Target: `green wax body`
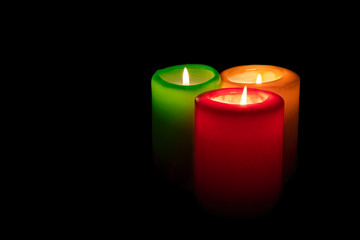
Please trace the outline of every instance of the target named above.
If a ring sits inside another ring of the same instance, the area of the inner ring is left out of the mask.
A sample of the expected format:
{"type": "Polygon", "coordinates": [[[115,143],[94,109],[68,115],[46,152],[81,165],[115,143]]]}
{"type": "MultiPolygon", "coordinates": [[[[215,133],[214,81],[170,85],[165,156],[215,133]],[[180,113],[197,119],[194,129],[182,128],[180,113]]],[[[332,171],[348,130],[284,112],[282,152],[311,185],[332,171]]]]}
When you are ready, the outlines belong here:
{"type": "Polygon", "coordinates": [[[209,66],[197,64],[190,64],[186,65],[180,65],[159,70],[154,75],[151,82],[152,96],[152,119],[153,153],[154,161],[158,169],[168,177],[172,181],[186,187],[191,187],[192,183],[193,148],[194,114],[195,98],[200,94],[206,91],[220,88],[221,84],[220,77],[217,71],[209,66]],[[188,69],[190,81],[190,85],[183,85],[182,78],[184,67],[188,69]]]}

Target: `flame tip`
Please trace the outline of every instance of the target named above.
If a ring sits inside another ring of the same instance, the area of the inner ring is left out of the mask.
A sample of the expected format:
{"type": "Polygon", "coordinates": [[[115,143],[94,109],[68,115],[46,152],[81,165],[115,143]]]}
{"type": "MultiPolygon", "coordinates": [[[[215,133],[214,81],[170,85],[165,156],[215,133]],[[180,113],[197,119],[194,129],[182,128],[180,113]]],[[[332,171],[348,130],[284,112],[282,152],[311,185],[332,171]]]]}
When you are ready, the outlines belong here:
{"type": "Polygon", "coordinates": [[[245,84],[245,87],[244,87],[240,102],[240,105],[246,105],[247,103],[247,87],[245,84]]]}
{"type": "Polygon", "coordinates": [[[184,67],[183,76],[183,85],[190,85],[189,76],[188,71],[186,67],[184,67]]]}
{"type": "Polygon", "coordinates": [[[262,77],[260,73],[258,73],[256,80],[256,84],[261,84],[262,82],[262,77]]]}

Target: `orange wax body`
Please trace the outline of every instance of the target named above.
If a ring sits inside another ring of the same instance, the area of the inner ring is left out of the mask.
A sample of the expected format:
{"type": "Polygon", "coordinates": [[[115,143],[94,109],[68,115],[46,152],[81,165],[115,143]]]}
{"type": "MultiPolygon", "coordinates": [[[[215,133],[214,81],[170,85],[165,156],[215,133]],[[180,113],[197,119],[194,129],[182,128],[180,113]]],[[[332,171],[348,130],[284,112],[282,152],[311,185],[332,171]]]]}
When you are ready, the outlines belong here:
{"type": "Polygon", "coordinates": [[[296,169],[297,159],[298,120],[299,116],[299,105],[300,83],[300,79],[297,74],[287,69],[275,66],[267,65],[246,65],[242,66],[234,67],[226,70],[221,73],[222,84],[222,88],[247,87],[265,90],[276,93],[282,97],[285,101],[284,116],[284,133],[283,156],[283,178],[285,182],[293,176],[296,169]],[[261,79],[261,83],[259,82],[259,78],[261,79]]]}

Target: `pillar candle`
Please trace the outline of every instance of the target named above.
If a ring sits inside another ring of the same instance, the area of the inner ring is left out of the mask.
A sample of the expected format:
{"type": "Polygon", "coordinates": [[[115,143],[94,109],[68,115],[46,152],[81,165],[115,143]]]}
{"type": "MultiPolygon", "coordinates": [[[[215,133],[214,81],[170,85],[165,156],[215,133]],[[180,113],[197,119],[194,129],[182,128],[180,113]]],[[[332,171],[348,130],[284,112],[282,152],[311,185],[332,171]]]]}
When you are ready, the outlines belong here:
{"type": "Polygon", "coordinates": [[[252,88],[261,89],[273,92],[281,96],[285,100],[284,133],[283,164],[283,178],[286,183],[294,175],[297,163],[297,151],[299,108],[300,80],[299,76],[292,71],[281,67],[268,65],[245,65],[231,68],[226,70],[221,73],[222,83],[222,88],[244,87],[246,85],[252,88]]]}
{"type": "Polygon", "coordinates": [[[220,88],[221,83],[219,73],[213,68],[207,65],[195,64],[187,64],[170,67],[156,71],[151,80],[152,102],[152,125],[153,147],[153,158],[158,169],[171,181],[185,187],[192,188],[193,159],[193,139],[194,117],[194,103],[196,96],[203,92],[220,88]]]}
{"type": "Polygon", "coordinates": [[[196,97],[195,110],[194,161],[194,190],[200,205],[205,209],[212,213],[223,216],[248,217],[262,215],[271,209],[276,203],[281,191],[282,181],[282,158],[284,103],[280,96],[271,92],[254,89],[248,89],[246,98],[241,88],[226,88],[207,92],[196,97]]]}

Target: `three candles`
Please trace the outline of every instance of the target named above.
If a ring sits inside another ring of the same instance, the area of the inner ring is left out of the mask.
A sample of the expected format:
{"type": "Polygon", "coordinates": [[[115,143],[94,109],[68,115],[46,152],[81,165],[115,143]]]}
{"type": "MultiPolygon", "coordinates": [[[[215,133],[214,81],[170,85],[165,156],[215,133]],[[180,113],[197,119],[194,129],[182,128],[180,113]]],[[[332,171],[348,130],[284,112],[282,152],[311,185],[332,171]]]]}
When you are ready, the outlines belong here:
{"type": "Polygon", "coordinates": [[[294,73],[286,69],[274,66],[256,65],[242,66],[226,70],[219,75],[216,70],[206,65],[193,64],[176,66],[156,71],[152,79],[153,139],[154,159],[158,167],[171,179],[183,185],[195,184],[195,192],[201,205],[210,211],[224,215],[251,215],[264,212],[274,206],[281,190],[282,175],[288,179],[294,170],[296,160],[297,128],[299,93],[299,77],[294,73]]]}

